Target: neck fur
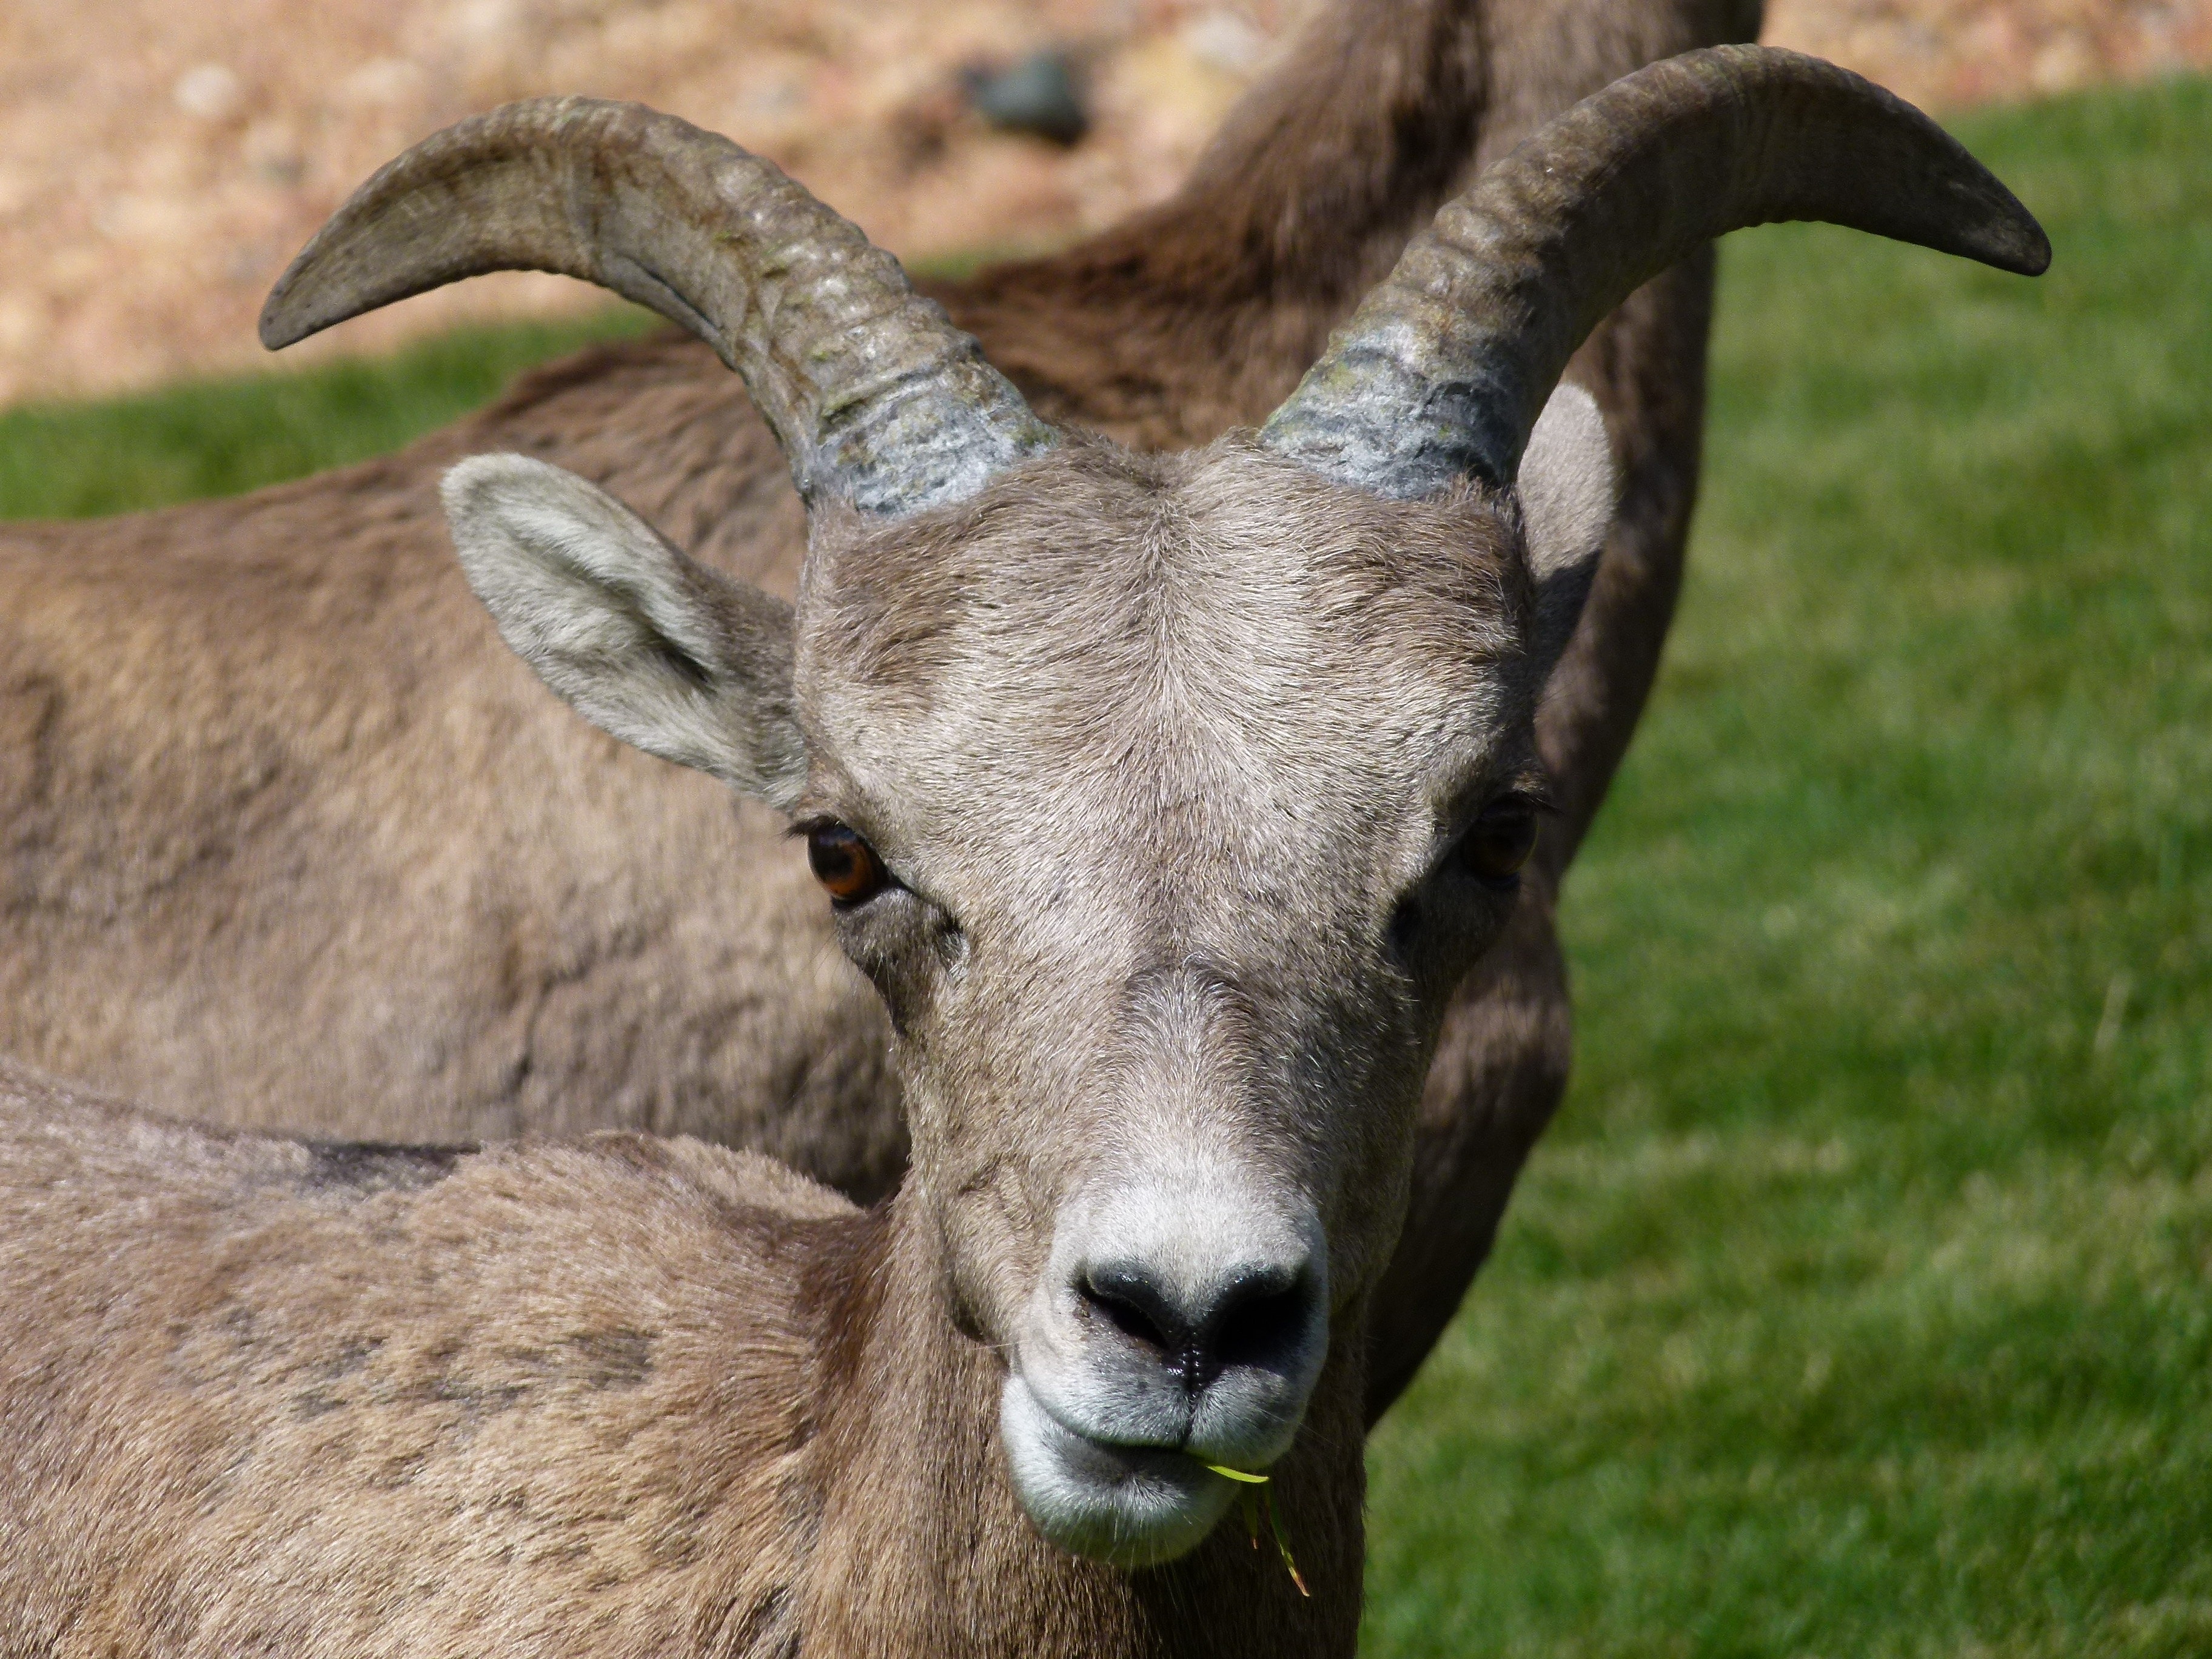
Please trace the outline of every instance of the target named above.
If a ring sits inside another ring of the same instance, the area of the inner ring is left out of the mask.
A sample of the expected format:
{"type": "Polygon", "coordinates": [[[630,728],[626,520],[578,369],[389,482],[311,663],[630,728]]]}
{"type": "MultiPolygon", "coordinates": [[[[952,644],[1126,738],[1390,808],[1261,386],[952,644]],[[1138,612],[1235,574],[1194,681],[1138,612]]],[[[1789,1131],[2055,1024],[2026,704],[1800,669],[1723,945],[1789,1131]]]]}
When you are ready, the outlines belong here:
{"type": "Polygon", "coordinates": [[[1298,1442],[1275,1469],[1274,1492],[1312,1598],[1300,1598],[1270,1542],[1254,1549],[1235,1513],[1194,1554],[1165,1567],[1131,1571],[1067,1556],[1043,1541],[1018,1507],[996,1430],[1003,1368],[994,1353],[956,1329],[942,1293],[933,1228],[909,1189],[860,1220],[818,1271],[823,1352],[817,1382],[820,1415],[802,1480],[812,1530],[793,1598],[803,1652],[879,1656],[1018,1655],[1025,1659],[1114,1659],[1120,1655],[1351,1655],[1356,1642],[1362,1561],[1364,1307],[1340,1322],[1298,1442]]]}

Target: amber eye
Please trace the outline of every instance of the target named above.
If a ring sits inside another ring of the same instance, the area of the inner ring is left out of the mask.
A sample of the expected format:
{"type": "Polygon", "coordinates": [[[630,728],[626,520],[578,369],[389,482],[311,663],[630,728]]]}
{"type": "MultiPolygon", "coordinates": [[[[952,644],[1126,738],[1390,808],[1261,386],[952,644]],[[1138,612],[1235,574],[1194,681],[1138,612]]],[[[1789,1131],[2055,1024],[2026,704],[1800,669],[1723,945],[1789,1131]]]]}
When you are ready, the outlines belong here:
{"type": "Polygon", "coordinates": [[[1510,799],[1492,804],[1477,819],[1461,841],[1457,857],[1462,866],[1476,878],[1492,884],[1508,884],[1516,876],[1534,850],[1539,835],[1536,810],[1525,801],[1510,799]]]}
{"type": "Polygon", "coordinates": [[[834,822],[817,825],[807,831],[808,858],[811,870],[824,889],[841,904],[859,904],[888,886],[890,878],[872,848],[848,825],[834,822]]]}

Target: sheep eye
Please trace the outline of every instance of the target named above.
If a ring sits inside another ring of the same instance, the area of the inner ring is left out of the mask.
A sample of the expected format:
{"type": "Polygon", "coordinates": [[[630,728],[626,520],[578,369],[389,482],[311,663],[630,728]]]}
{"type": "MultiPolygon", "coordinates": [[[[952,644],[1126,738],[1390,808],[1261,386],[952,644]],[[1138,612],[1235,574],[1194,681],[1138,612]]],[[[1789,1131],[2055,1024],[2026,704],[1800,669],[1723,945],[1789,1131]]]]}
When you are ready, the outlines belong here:
{"type": "Polygon", "coordinates": [[[814,826],[807,831],[808,860],[813,874],[839,905],[858,905],[890,885],[890,878],[874,850],[854,830],[842,823],[829,822],[814,826]]]}
{"type": "Polygon", "coordinates": [[[1533,852],[1538,838],[1538,820],[1535,807],[1525,801],[1510,799],[1494,803],[1484,811],[1462,839],[1456,857],[1463,868],[1479,880],[1499,887],[1512,883],[1533,852]]]}

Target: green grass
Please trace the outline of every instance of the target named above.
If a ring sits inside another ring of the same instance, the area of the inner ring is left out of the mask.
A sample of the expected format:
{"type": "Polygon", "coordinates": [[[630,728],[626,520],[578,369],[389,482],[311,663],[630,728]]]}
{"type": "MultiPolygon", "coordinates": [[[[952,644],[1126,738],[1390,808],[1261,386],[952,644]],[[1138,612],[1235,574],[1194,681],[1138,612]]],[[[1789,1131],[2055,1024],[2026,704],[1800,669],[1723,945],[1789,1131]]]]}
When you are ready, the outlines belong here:
{"type": "MultiPolygon", "coordinates": [[[[1565,906],[1580,1006],[1579,1072],[1562,1119],[1536,1153],[1489,1271],[1415,1389],[1373,1441],[1371,1656],[2212,1655],[2212,84],[2191,82],[1976,117],[1963,133],[2046,221],[2058,263],[2034,284],[1819,227],[1740,236],[1727,249],[1707,489],[1683,613],[1660,690],[1565,906]]],[[[376,364],[0,417],[0,513],[83,513],[256,485],[391,447],[483,399],[519,366],[580,336],[524,329],[472,332],[376,364]]]]}
{"type": "Polygon", "coordinates": [[[390,451],[491,399],[523,369],[594,341],[634,336],[658,325],[650,313],[623,305],[565,322],[518,324],[462,330],[414,345],[385,360],[343,362],[305,371],[277,370],[217,381],[191,383],[141,396],[96,403],[30,405],[0,413],[0,518],[86,517],[246,491],[390,451]]]}
{"type": "Polygon", "coordinates": [[[1566,1110],[1533,1160],[1492,1264],[1426,1372],[1374,1442],[1369,1652],[1379,1655],[2212,1655],[2212,86],[2191,82],[1976,117],[1962,133],[2045,221],[2057,262],[2034,284],[1819,226],[1740,236],[1726,248],[1707,486],[1684,608],[1660,690],[1565,907],[1580,1012],[1578,1071],[1566,1110]]]}

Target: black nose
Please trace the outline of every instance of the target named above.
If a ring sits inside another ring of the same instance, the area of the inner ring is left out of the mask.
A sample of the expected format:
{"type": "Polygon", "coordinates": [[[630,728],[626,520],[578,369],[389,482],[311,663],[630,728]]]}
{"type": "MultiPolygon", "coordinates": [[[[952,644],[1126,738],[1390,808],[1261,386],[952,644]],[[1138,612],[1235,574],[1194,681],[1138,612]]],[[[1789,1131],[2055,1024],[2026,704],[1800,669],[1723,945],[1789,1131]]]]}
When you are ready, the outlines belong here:
{"type": "Polygon", "coordinates": [[[1090,1267],[1077,1279],[1078,1292],[1085,1304],[1136,1344],[1156,1353],[1186,1389],[1194,1394],[1206,1388],[1224,1368],[1244,1364],[1289,1370],[1304,1343],[1314,1310],[1313,1276],[1281,1263],[1252,1264],[1234,1268],[1195,1288],[1178,1288],[1140,1261],[1111,1261],[1090,1267]]]}

